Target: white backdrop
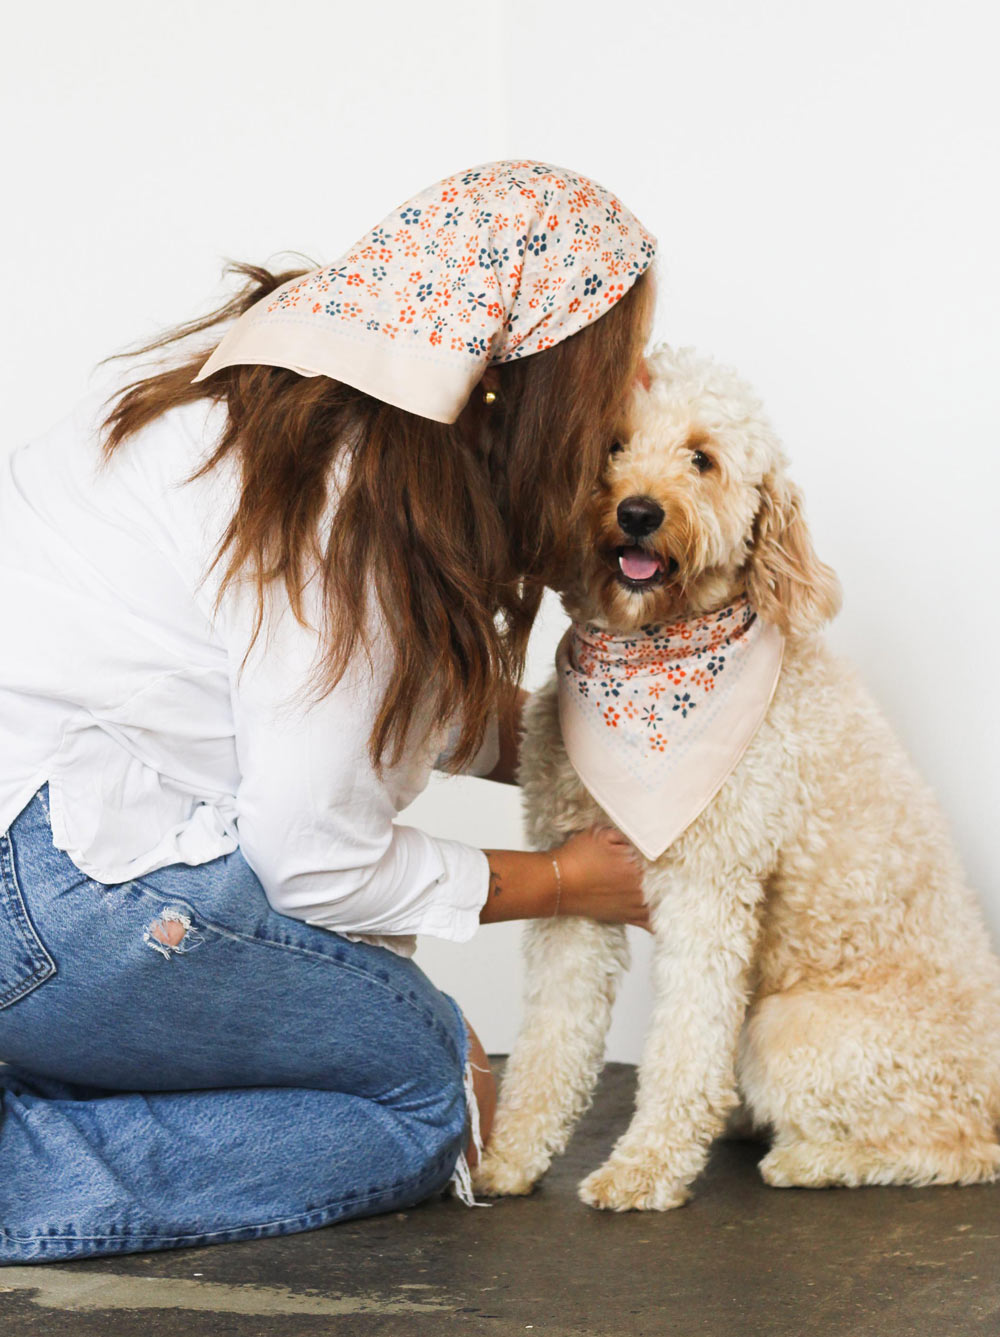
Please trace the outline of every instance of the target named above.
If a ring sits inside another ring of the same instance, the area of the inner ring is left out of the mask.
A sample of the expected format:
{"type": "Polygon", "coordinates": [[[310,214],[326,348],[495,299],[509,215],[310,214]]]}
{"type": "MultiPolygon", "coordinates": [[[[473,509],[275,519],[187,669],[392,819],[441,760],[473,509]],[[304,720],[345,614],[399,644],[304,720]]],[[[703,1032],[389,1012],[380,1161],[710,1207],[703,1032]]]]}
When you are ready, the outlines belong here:
{"type": "MultiPolygon", "coordinates": [[[[697,345],[735,364],[758,386],[789,448],[820,552],[842,575],[846,605],[831,638],[854,658],[940,796],[995,929],[1000,929],[1000,889],[993,841],[1000,781],[1000,713],[994,681],[1000,641],[990,601],[1000,556],[996,510],[1000,477],[1000,193],[1000,98],[994,65],[1000,22],[990,0],[842,0],[835,6],[799,0],[637,0],[621,9],[586,1],[388,1],[364,9],[323,0],[171,0],[91,0],[86,6],[38,0],[5,15],[5,72],[2,89],[6,206],[0,219],[6,265],[3,376],[7,450],[64,414],[87,388],[97,359],[216,304],[223,256],[277,264],[328,261],[403,197],[456,168],[501,156],[533,156],[578,169],[614,188],[660,238],[658,338],[697,345]]],[[[464,1006],[490,1050],[509,1049],[518,1015],[517,926],[487,927],[463,947],[423,941],[418,959],[464,1006]]],[[[405,817],[431,831],[498,848],[521,843],[517,793],[486,782],[454,779],[432,785],[405,817]]],[[[644,1021],[646,938],[636,933],[636,963],[618,1006],[609,1054],[636,1058],[644,1021]]],[[[544,681],[562,617],[550,606],[534,636],[528,686],[544,681]]]]}

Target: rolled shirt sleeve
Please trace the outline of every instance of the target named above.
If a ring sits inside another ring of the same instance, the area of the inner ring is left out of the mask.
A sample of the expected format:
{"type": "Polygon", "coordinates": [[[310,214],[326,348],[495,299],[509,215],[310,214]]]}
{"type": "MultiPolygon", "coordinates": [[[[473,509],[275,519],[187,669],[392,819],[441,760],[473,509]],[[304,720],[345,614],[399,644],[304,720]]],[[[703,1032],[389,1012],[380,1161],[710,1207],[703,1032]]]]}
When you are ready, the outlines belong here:
{"type": "MultiPolygon", "coordinates": [[[[276,911],[340,933],[387,936],[425,934],[462,942],[474,935],[488,890],[489,865],[481,849],[394,823],[397,815],[426,785],[441,739],[421,745],[419,729],[414,731],[402,763],[377,774],[368,756],[368,739],[389,667],[358,655],[339,684],[318,703],[302,698],[319,644],[316,632],[299,624],[286,604],[272,612],[242,671],[238,672],[253,621],[246,590],[229,602],[227,636],[231,644],[233,714],[241,779],[236,803],[239,846],[276,911]]],[[[488,736],[478,763],[489,763],[488,736]]]]}

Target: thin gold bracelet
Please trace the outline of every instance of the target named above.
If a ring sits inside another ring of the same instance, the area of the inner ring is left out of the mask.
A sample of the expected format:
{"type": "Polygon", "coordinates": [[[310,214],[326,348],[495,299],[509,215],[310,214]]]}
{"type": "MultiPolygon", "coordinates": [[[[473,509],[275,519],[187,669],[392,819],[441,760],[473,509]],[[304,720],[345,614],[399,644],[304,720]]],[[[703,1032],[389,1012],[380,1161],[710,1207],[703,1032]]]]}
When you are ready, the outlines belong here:
{"type": "Polygon", "coordinates": [[[555,907],[551,917],[558,916],[560,906],[562,887],[562,880],[561,873],[558,862],[555,856],[552,856],[551,860],[556,876],[556,898],[555,907]]]}

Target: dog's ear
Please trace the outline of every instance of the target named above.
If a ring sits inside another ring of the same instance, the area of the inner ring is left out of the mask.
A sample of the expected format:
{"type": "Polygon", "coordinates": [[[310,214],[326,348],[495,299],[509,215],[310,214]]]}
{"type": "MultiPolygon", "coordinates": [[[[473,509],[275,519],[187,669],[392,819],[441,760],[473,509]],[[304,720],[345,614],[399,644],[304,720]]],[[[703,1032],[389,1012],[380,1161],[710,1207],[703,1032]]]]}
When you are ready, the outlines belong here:
{"type": "Polygon", "coordinates": [[[747,591],[751,602],[764,620],[777,626],[787,635],[801,635],[816,630],[835,615],[841,604],[841,590],[835,572],[817,558],[803,514],[801,495],[796,487],[781,475],[770,471],[764,478],[759,489],[760,501],[754,525],[747,580],[747,591]]]}

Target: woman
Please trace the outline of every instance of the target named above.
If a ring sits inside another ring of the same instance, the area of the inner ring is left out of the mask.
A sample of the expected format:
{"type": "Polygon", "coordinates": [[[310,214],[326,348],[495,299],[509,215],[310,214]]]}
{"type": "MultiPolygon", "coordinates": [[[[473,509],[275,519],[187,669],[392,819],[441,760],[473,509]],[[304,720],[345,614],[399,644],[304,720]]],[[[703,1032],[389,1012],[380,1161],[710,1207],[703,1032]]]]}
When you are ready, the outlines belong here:
{"type": "Polygon", "coordinates": [[[538,600],[571,558],[565,540],[599,473],[649,329],[653,240],[614,196],[586,178],[536,162],[497,162],[443,180],[397,208],[332,267],[280,274],[237,265],[248,282],[235,301],[138,351],[151,352],[234,319],[211,356],[189,350],[103,401],[91,396],[69,419],[13,455],[0,485],[0,555],[8,631],[0,663],[0,1060],[0,1262],[50,1261],[288,1233],[411,1204],[467,1173],[462,1147],[490,1119],[493,1095],[484,1055],[457,1007],[407,959],[417,932],[465,941],[480,923],[563,913],[644,924],[638,869],[621,837],[591,830],[546,853],[477,849],[393,823],[426,782],[431,764],[511,782],[516,767],[519,679],[538,600]]]}

